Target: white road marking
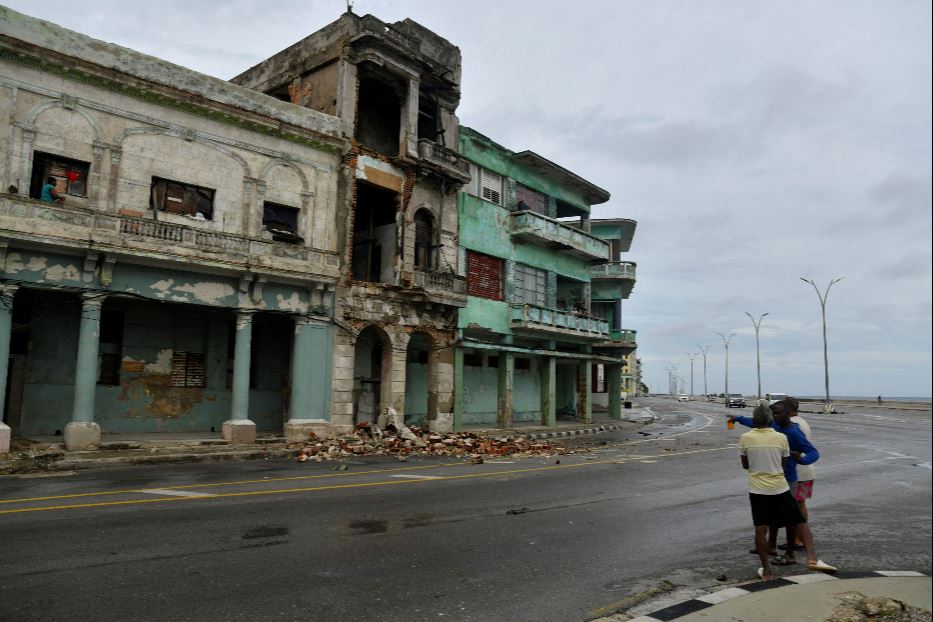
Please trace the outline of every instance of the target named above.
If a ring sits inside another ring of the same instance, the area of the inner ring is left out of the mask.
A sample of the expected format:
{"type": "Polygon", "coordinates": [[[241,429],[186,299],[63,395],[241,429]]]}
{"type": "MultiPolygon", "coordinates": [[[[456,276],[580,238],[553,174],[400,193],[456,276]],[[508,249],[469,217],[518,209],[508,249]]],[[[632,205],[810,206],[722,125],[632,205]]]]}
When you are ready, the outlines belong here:
{"type": "Polygon", "coordinates": [[[184,491],[165,489],[147,489],[139,491],[148,494],[153,494],[167,496],[192,497],[212,497],[216,495],[189,491],[184,491]]]}

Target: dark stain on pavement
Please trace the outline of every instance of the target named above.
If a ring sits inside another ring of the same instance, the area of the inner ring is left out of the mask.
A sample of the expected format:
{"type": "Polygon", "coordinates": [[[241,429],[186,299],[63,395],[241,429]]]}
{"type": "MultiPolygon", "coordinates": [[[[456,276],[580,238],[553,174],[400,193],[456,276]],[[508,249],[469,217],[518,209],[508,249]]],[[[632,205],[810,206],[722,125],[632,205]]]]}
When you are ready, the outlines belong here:
{"type": "Polygon", "coordinates": [[[251,540],[267,538],[283,538],[288,536],[289,530],[287,526],[265,525],[244,530],[241,536],[243,540],[251,540]]]}
{"type": "Polygon", "coordinates": [[[382,533],[388,531],[388,522],[384,520],[361,520],[352,522],[349,525],[350,529],[354,531],[358,535],[365,535],[369,534],[382,533]]]}

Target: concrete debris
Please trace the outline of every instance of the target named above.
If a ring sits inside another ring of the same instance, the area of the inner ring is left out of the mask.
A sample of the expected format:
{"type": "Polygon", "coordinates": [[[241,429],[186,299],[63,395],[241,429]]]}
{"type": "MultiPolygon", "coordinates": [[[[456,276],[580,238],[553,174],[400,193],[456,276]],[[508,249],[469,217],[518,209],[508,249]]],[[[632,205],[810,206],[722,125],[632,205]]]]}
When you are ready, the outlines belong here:
{"type": "Polygon", "coordinates": [[[402,426],[398,429],[390,422],[383,431],[366,422],[356,425],[352,433],[331,439],[310,438],[305,442],[291,447],[299,449],[298,462],[329,460],[362,456],[392,455],[403,462],[409,456],[458,456],[470,459],[472,464],[483,464],[485,457],[507,456],[518,457],[538,455],[550,456],[589,451],[588,449],[568,449],[524,436],[491,437],[469,432],[440,434],[418,426],[402,426]]]}
{"type": "Polygon", "coordinates": [[[902,602],[891,598],[867,596],[857,592],[848,592],[835,596],[844,603],[835,608],[832,615],[825,622],[931,622],[931,612],[929,611],[909,606],[902,602]]]}

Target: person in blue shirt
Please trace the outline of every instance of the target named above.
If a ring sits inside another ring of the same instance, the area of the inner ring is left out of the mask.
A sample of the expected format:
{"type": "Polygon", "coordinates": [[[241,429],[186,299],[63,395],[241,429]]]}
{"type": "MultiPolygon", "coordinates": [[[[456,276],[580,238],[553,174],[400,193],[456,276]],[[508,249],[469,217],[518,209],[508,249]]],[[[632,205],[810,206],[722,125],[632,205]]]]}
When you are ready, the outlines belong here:
{"type": "MultiPolygon", "coordinates": [[[[797,464],[809,465],[819,460],[819,453],[796,424],[791,421],[789,412],[782,400],[771,405],[773,419],[772,428],[786,436],[790,449],[790,459],[785,462],[784,474],[793,495],[796,493],[797,477],[797,464]]],[[[809,569],[835,573],[836,568],[822,561],[817,557],[811,533],[807,522],[797,525],[797,536],[803,543],[807,553],[809,569]]],[[[791,565],[796,564],[793,541],[789,539],[786,553],[773,561],[775,565],[791,565]]],[[[777,556],[777,526],[770,529],[769,546],[769,553],[777,556]]],[[[730,416],[729,420],[736,422],[748,427],[753,427],[751,418],[742,416],[730,416]]]]}
{"type": "Polygon", "coordinates": [[[56,191],[57,181],[55,177],[49,176],[46,181],[46,182],[42,187],[40,197],[41,201],[52,203],[52,202],[59,203],[64,203],[64,197],[56,191]]]}

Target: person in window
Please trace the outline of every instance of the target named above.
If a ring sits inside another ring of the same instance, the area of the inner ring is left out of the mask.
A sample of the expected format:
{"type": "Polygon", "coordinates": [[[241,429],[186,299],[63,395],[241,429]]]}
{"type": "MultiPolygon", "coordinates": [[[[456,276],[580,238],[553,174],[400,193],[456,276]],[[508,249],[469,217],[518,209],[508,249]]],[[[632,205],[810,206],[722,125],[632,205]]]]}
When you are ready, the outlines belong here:
{"type": "Polygon", "coordinates": [[[46,181],[46,182],[42,187],[40,197],[41,201],[50,203],[54,202],[59,204],[64,203],[64,196],[56,190],[57,185],[57,181],[55,177],[49,176],[46,181]]]}

